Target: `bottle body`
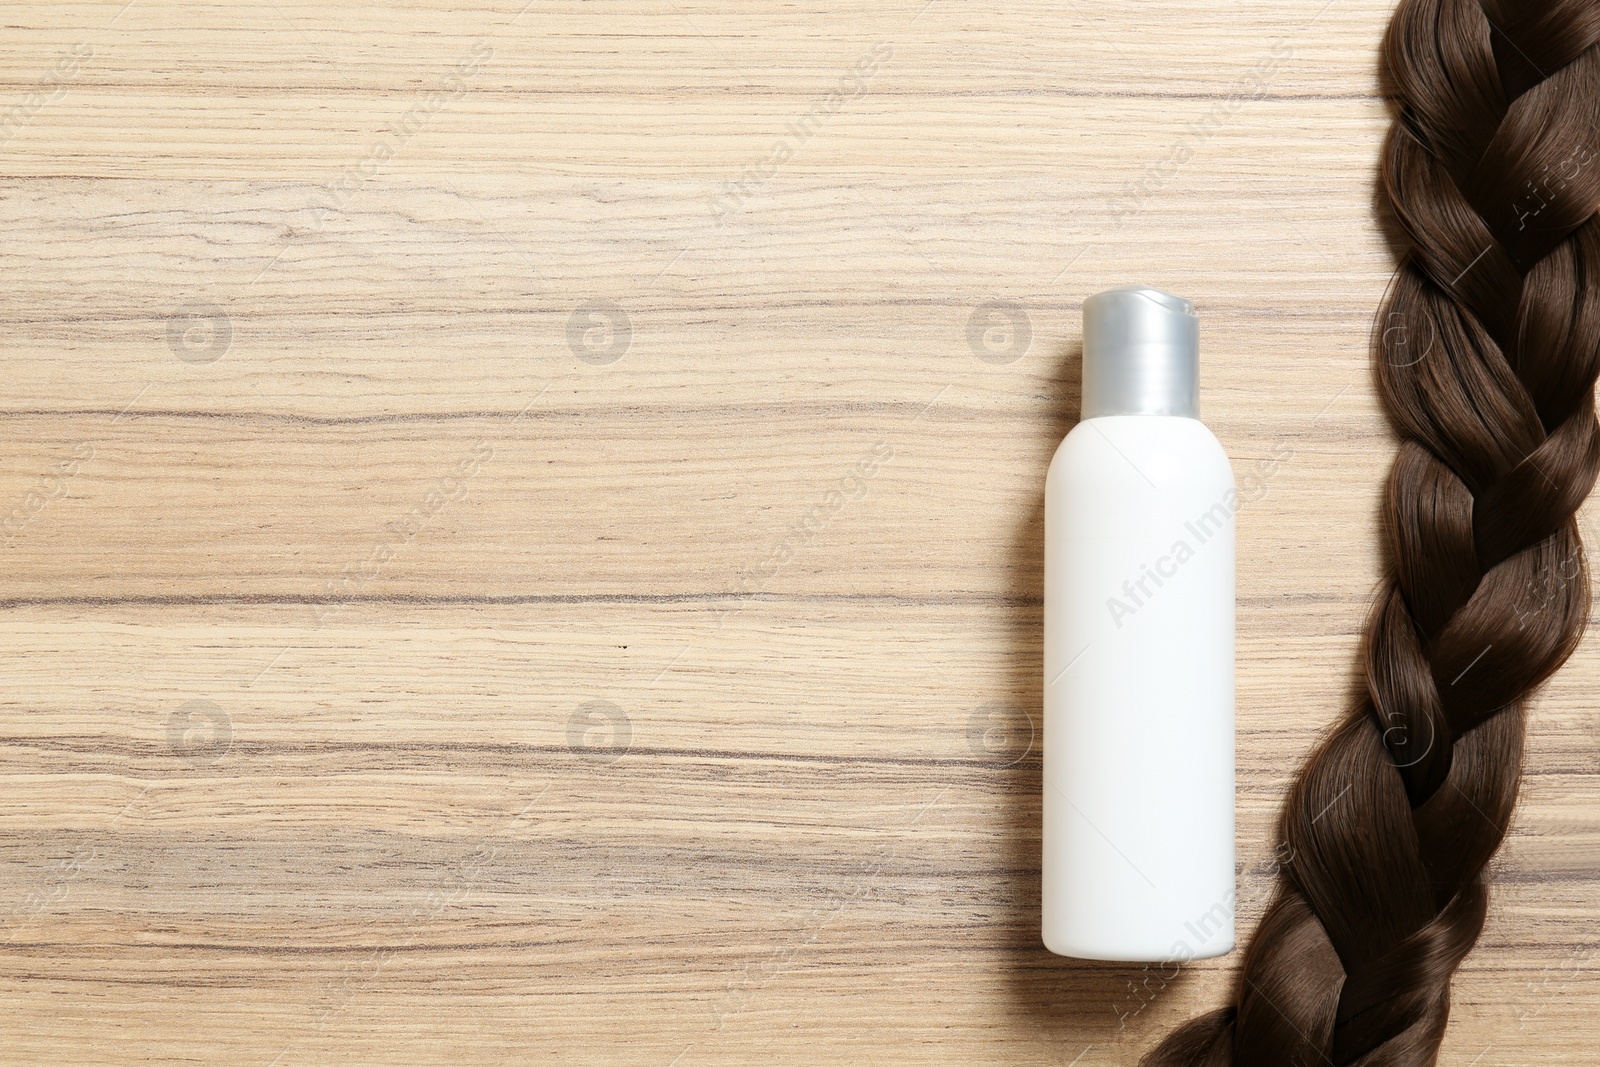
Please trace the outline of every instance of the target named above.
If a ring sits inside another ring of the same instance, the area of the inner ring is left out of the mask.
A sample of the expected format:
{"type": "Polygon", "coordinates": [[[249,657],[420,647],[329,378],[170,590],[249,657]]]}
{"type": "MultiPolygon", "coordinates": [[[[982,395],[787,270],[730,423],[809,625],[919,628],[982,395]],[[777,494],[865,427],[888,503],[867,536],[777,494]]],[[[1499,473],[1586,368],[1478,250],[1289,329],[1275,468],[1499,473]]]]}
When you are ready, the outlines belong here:
{"type": "Polygon", "coordinates": [[[1127,961],[1170,961],[1220,956],[1234,944],[1234,581],[1236,492],[1230,466],[1220,443],[1198,419],[1171,415],[1119,414],[1083,419],[1059,446],[1047,476],[1045,515],[1043,894],[1043,941],[1051,951],[1081,958],[1127,961]]]}

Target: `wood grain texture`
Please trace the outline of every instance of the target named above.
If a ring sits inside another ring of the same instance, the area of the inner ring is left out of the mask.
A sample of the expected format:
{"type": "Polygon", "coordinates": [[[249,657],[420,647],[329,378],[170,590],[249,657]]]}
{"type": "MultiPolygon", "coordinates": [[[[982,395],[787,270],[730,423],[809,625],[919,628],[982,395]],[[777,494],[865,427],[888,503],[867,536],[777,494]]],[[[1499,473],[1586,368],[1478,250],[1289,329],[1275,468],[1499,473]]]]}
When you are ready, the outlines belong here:
{"type": "MultiPolygon", "coordinates": [[[[1239,837],[1241,930],[1250,930],[1270,891],[1271,827],[1293,769],[1349,698],[1357,638],[1380,568],[1377,495],[1392,449],[1366,369],[1369,327],[1394,259],[1372,186],[1388,115],[1374,68],[1388,2],[728,4],[702,0],[243,4],[7,3],[0,13],[0,358],[3,362],[0,823],[0,1062],[74,1064],[1130,1064],[1169,1027],[1224,996],[1238,956],[1171,971],[1060,960],[1038,945],[1041,503],[1044,466],[1076,410],[1081,298],[1138,279],[1192,296],[1204,315],[1205,412],[1249,489],[1240,519],[1239,837]]],[[[1500,856],[1488,931],[1459,976],[1444,1064],[1584,1063],[1600,1033],[1600,800],[1594,696],[1600,653],[1592,636],[1535,703],[1522,807],[1500,856]]]]}

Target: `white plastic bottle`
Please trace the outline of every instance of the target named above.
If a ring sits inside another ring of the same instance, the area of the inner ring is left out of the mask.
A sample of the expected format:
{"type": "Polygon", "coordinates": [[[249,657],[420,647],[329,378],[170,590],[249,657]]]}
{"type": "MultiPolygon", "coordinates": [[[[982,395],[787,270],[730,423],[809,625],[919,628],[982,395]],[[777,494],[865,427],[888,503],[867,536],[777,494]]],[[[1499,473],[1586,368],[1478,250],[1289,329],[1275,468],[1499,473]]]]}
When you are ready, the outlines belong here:
{"type": "Polygon", "coordinates": [[[1097,294],[1084,302],[1082,418],[1059,447],[1048,470],[1045,507],[1044,742],[1042,933],[1047,949],[1071,957],[1119,961],[1180,961],[1222,955],[1234,945],[1234,582],[1236,493],[1230,464],[1219,442],[1198,418],[1198,324],[1191,302],[1151,288],[1123,288],[1097,294]]]}

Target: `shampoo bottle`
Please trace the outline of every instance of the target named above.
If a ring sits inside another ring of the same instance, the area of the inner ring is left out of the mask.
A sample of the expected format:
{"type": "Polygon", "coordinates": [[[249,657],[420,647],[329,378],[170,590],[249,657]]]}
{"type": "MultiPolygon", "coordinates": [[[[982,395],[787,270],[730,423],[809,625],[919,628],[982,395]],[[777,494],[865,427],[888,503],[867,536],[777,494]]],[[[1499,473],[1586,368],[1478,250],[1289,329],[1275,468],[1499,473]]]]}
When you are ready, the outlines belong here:
{"type": "Polygon", "coordinates": [[[1131,287],[1099,293],[1084,303],[1081,418],[1052,457],[1045,490],[1042,935],[1048,950],[1073,957],[1121,961],[1184,961],[1221,955],[1234,945],[1234,585],[1236,493],[1230,463],[1216,438],[1198,418],[1198,319],[1191,302],[1154,289],[1131,287]]]}

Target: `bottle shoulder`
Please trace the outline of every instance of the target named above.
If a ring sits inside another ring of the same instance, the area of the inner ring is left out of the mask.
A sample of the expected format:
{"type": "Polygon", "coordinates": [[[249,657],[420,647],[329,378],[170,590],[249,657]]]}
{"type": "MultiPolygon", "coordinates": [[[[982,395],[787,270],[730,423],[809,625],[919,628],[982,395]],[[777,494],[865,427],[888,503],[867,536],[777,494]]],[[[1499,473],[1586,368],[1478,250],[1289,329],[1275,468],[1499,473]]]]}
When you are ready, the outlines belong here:
{"type": "Polygon", "coordinates": [[[1084,482],[1129,481],[1156,487],[1171,485],[1218,491],[1233,487],[1232,468],[1223,446],[1209,428],[1200,420],[1178,416],[1150,415],[1112,415],[1083,420],[1076,424],[1056,449],[1049,468],[1049,481],[1084,482]]]}

